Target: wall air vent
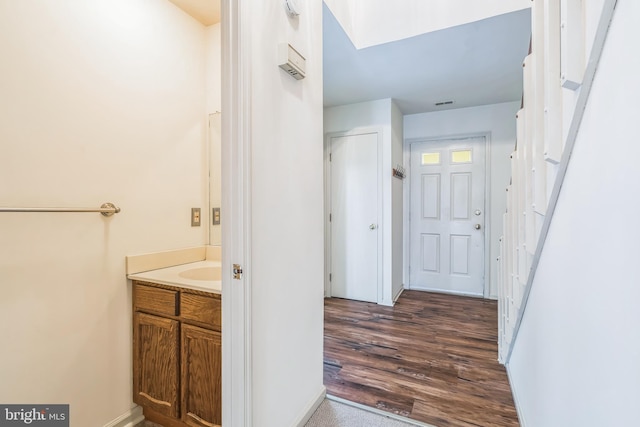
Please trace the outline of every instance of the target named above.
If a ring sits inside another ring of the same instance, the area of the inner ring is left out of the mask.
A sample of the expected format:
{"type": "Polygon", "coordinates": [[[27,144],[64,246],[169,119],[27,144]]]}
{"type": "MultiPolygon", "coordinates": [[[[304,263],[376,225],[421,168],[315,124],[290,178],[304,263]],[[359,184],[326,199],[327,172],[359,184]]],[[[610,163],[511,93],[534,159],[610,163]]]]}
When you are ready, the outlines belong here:
{"type": "Polygon", "coordinates": [[[435,105],[436,106],[450,105],[454,103],[454,101],[452,100],[447,100],[449,101],[444,101],[436,102],[435,105]]]}

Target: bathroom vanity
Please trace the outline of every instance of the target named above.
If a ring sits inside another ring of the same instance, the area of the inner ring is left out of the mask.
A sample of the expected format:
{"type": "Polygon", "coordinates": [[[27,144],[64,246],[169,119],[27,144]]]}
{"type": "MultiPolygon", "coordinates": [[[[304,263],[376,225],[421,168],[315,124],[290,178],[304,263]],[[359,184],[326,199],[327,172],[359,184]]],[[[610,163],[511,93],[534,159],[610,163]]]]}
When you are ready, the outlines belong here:
{"type": "Polygon", "coordinates": [[[145,418],[168,427],[173,425],[208,426],[221,425],[221,302],[220,295],[140,281],[133,281],[133,350],[134,401],[144,408],[145,418]],[[171,424],[167,418],[177,422],[171,424]]]}
{"type": "Polygon", "coordinates": [[[133,298],[133,401],[142,407],[146,419],[160,424],[164,427],[201,426],[221,426],[221,306],[219,262],[203,261],[131,274],[133,298]]]}

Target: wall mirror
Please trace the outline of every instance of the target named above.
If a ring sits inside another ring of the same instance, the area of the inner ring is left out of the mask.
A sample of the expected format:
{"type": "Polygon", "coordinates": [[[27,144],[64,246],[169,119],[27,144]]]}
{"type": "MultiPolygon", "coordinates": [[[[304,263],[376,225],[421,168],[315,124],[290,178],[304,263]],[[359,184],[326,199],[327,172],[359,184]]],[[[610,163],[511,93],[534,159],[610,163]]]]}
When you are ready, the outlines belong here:
{"type": "Polygon", "coordinates": [[[209,245],[221,245],[221,219],[222,213],[220,209],[221,205],[221,112],[217,112],[209,114],[208,132],[209,162],[209,198],[209,220],[208,224],[209,230],[209,245]]]}

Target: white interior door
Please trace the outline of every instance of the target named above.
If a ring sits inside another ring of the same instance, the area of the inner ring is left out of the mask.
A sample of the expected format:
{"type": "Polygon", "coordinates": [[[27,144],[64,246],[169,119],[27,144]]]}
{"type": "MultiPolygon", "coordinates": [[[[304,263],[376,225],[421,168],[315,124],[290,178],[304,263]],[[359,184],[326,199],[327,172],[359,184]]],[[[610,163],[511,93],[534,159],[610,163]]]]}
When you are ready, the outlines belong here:
{"type": "Polygon", "coordinates": [[[411,144],[410,221],[410,288],[482,296],[484,288],[485,148],[485,137],[431,142],[418,142],[411,144]]]}
{"type": "Polygon", "coordinates": [[[336,136],[331,138],[330,145],[331,238],[331,296],[373,302],[377,302],[378,292],[379,217],[378,152],[378,133],[368,133],[366,134],[336,136]]]}

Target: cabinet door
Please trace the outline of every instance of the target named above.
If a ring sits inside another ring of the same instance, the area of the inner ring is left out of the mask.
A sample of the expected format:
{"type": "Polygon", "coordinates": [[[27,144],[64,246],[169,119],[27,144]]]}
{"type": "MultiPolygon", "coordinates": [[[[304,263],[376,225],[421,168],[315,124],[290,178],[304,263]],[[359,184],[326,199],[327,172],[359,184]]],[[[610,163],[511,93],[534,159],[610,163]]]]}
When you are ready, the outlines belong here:
{"type": "Polygon", "coordinates": [[[200,427],[204,426],[208,427],[221,425],[221,337],[219,332],[208,330],[183,323],[181,336],[182,372],[182,419],[187,425],[200,427]]]}
{"type": "Polygon", "coordinates": [[[175,418],[179,416],[178,398],[179,378],[179,349],[179,325],[178,321],[142,313],[134,312],[134,353],[133,358],[134,392],[133,400],[138,404],[152,409],[163,415],[175,418]]]}

